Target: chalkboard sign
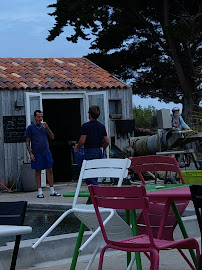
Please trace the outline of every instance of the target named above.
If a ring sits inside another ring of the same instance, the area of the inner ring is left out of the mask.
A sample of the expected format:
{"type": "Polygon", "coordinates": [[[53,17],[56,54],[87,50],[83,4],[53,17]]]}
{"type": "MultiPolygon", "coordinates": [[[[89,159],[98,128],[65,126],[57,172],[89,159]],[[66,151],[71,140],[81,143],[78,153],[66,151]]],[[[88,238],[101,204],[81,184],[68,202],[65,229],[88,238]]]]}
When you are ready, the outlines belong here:
{"type": "Polygon", "coordinates": [[[3,122],[4,138],[4,142],[7,143],[14,143],[25,142],[26,140],[25,136],[26,124],[26,118],[23,114],[23,116],[3,116],[3,122]]]}
{"type": "Polygon", "coordinates": [[[135,120],[116,120],[116,132],[122,134],[126,133],[130,133],[134,131],[135,131],[135,120]]]}

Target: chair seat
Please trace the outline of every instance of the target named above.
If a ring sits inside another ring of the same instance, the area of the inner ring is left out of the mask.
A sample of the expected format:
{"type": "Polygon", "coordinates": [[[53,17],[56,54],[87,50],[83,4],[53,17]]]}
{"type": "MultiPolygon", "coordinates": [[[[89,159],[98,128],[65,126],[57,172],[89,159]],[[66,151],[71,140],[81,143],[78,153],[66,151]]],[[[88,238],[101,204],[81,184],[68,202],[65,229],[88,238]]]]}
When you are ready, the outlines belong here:
{"type": "MultiPolygon", "coordinates": [[[[105,226],[108,235],[114,240],[120,240],[120,239],[132,237],[132,230],[130,226],[118,215],[116,211],[112,209],[108,209],[100,207],[99,206],[99,210],[104,221],[112,211],[114,214],[107,224],[105,226]]],[[[89,228],[90,230],[94,232],[99,226],[99,225],[95,211],[93,205],[87,205],[79,204],[73,207],[73,211],[75,215],[81,222],[85,224],[85,226],[89,228]]],[[[100,231],[99,236],[103,239],[103,238],[100,231]]],[[[101,242],[104,243],[104,240],[101,242]]]]}
{"type": "MultiPolygon", "coordinates": [[[[173,241],[164,240],[156,239],[155,238],[153,239],[157,249],[159,250],[163,250],[168,249],[174,247],[174,248],[185,249],[193,249],[195,246],[195,240],[197,244],[197,242],[194,238],[190,238],[181,240],[173,241]]],[[[118,242],[110,241],[109,240],[109,244],[117,246],[124,247],[128,248],[128,247],[132,248],[136,247],[141,248],[152,248],[150,240],[148,236],[148,235],[143,234],[145,235],[140,235],[135,237],[127,238],[129,239],[124,239],[118,242]]]]}

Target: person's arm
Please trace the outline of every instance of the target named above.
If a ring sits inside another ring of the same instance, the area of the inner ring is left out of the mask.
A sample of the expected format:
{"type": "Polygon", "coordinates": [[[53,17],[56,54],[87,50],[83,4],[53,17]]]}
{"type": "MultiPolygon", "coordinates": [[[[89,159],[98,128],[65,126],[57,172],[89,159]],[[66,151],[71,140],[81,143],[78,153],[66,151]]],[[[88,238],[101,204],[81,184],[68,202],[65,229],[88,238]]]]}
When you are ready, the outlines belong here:
{"type": "Polygon", "coordinates": [[[31,139],[30,138],[26,138],[26,146],[30,156],[30,158],[33,162],[35,159],[35,158],[33,154],[31,149],[30,144],[31,139]]]}
{"type": "Polygon", "coordinates": [[[53,133],[48,126],[49,125],[45,122],[43,123],[45,130],[46,128],[46,130],[48,134],[49,138],[53,140],[54,138],[54,134],[53,133]]]}
{"type": "Polygon", "coordinates": [[[103,154],[105,154],[106,149],[110,143],[109,138],[106,136],[104,136],[104,141],[103,150],[103,154]]]}
{"type": "Polygon", "coordinates": [[[184,121],[182,117],[180,117],[180,123],[183,129],[187,130],[191,129],[190,128],[184,121]]]}
{"type": "Polygon", "coordinates": [[[87,135],[81,135],[79,140],[77,144],[75,145],[74,152],[78,152],[81,147],[82,147],[86,140],[87,135]]]}

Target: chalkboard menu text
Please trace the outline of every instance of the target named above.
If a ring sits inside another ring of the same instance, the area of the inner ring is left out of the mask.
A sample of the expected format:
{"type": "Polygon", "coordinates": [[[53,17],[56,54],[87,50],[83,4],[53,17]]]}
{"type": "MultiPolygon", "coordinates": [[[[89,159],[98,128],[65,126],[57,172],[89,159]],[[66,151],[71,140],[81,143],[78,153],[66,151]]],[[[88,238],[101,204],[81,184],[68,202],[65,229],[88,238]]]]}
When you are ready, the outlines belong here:
{"type": "Polygon", "coordinates": [[[4,142],[7,143],[14,143],[25,142],[26,140],[25,136],[26,124],[26,119],[25,115],[21,116],[3,116],[3,122],[4,138],[4,142]]]}

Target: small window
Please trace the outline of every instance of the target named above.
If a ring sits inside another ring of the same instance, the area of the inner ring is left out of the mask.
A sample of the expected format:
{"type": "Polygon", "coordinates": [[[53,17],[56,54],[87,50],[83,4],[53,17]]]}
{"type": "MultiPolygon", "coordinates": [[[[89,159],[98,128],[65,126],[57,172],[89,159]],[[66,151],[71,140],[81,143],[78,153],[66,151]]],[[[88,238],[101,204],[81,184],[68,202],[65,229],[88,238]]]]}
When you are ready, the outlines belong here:
{"type": "Polygon", "coordinates": [[[109,114],[111,115],[118,114],[122,114],[122,105],[121,100],[109,100],[109,114]]]}

